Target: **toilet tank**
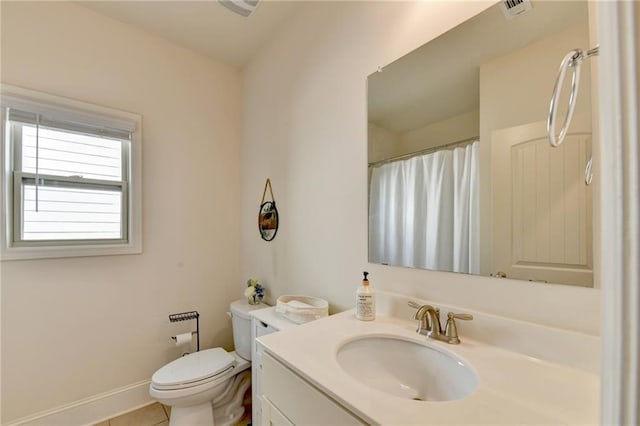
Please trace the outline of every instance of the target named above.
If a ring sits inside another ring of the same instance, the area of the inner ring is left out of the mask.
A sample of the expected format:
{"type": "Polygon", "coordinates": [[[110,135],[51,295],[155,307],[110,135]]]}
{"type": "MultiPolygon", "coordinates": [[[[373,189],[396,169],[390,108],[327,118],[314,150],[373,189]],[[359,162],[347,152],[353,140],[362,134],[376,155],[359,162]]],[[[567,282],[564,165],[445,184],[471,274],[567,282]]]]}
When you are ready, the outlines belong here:
{"type": "Polygon", "coordinates": [[[250,312],[259,309],[267,308],[270,306],[263,304],[253,305],[249,305],[245,298],[231,303],[230,308],[232,321],[234,344],[236,353],[243,358],[250,361],[252,357],[251,354],[251,319],[250,312]]]}

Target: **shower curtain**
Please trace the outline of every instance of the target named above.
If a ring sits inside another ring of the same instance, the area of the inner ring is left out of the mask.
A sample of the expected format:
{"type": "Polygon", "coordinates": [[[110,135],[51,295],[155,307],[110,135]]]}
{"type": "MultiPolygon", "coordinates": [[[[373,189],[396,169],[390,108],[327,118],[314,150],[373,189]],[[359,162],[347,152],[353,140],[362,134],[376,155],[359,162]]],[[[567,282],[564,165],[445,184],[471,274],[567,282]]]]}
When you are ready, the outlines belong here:
{"type": "Polygon", "coordinates": [[[443,150],[381,165],[372,169],[371,175],[369,221],[369,254],[371,262],[410,267],[479,274],[479,228],[478,141],[464,147],[443,150]]]}

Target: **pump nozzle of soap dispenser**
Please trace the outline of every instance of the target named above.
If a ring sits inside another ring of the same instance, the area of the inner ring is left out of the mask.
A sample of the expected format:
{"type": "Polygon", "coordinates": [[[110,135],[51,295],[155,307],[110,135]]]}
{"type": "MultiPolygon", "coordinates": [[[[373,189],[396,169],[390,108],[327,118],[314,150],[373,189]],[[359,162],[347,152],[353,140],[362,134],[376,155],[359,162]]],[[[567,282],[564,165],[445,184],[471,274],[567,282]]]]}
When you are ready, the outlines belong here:
{"type": "Polygon", "coordinates": [[[366,271],[364,271],[363,274],[364,275],[363,282],[362,284],[365,285],[369,285],[369,282],[367,276],[370,274],[366,271]]]}

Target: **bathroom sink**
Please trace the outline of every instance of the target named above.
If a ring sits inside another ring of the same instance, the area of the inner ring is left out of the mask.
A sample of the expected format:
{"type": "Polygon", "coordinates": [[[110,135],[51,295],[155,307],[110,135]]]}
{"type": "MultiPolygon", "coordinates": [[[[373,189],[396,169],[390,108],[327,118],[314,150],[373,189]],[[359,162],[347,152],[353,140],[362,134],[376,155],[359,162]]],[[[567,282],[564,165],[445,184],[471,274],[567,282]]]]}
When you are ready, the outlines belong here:
{"type": "Polygon", "coordinates": [[[478,379],[476,373],[470,366],[453,355],[429,346],[391,336],[362,337],[348,342],[338,348],[337,357],[338,363],[348,374],[361,383],[369,387],[397,397],[419,401],[446,401],[462,399],[472,394],[478,386],[478,379]]]}

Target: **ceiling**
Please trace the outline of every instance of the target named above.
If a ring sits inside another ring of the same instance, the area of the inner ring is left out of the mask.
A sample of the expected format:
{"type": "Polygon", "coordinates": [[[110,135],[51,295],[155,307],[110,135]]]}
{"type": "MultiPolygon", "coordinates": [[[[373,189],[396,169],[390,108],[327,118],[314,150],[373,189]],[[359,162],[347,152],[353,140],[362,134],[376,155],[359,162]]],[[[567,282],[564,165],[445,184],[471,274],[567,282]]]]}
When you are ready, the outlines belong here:
{"type": "Polygon", "coordinates": [[[275,32],[280,25],[294,14],[304,2],[262,0],[252,15],[245,18],[227,9],[214,0],[204,1],[145,1],[82,1],[78,3],[94,11],[135,27],[237,68],[243,67],[249,60],[275,32]]]}

